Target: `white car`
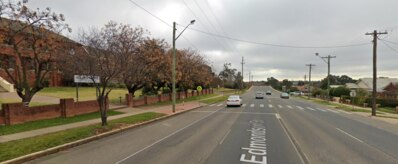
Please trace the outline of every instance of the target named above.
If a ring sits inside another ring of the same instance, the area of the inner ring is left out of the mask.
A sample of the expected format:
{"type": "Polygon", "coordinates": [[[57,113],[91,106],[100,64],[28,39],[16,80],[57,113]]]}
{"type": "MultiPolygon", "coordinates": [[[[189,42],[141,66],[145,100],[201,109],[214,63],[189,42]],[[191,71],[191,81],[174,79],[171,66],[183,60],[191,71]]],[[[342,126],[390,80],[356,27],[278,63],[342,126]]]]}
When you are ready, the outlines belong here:
{"type": "Polygon", "coordinates": [[[229,96],[226,102],[227,106],[227,107],[232,106],[241,106],[242,104],[242,98],[238,95],[233,95],[229,96]]]}
{"type": "Polygon", "coordinates": [[[264,97],[265,93],[263,92],[256,92],[255,97],[257,99],[264,99],[264,97]]]}

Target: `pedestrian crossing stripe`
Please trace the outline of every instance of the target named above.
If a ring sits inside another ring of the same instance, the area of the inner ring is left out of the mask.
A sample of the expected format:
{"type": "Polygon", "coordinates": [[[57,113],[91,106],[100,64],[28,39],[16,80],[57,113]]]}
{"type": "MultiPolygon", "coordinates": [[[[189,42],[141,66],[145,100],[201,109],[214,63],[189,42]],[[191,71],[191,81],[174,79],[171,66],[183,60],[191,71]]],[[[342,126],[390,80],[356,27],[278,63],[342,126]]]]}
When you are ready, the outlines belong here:
{"type": "Polygon", "coordinates": [[[254,107],[256,105],[252,104],[251,103],[250,107],[254,107]]]}
{"type": "Polygon", "coordinates": [[[334,113],[338,113],[340,112],[333,110],[329,109],[325,109],[327,110],[334,113]]]}
{"type": "Polygon", "coordinates": [[[307,109],[314,111],[316,110],[310,107],[307,107],[307,109]]]}
{"type": "Polygon", "coordinates": [[[246,105],[247,104],[243,104],[242,107],[245,107],[246,105]]]}
{"type": "Polygon", "coordinates": [[[224,104],[222,103],[220,104],[216,105],[218,106],[222,106],[224,104]]]}
{"type": "Polygon", "coordinates": [[[269,108],[273,108],[273,107],[270,103],[268,106],[269,108]]]}
{"type": "Polygon", "coordinates": [[[328,112],[326,110],[319,108],[315,108],[323,112],[328,112]]]}
{"type": "Polygon", "coordinates": [[[299,106],[296,106],[298,109],[302,110],[305,109],[299,106]]]}
{"type": "Polygon", "coordinates": [[[215,104],[210,104],[212,105],[208,105],[211,107],[217,105],[215,104]]]}
{"type": "Polygon", "coordinates": [[[260,104],[260,107],[264,107],[264,104],[260,104]]]}
{"type": "Polygon", "coordinates": [[[278,105],[279,108],[282,108],[282,105],[278,105]]]}
{"type": "Polygon", "coordinates": [[[288,105],[287,106],[288,108],[293,109],[292,106],[288,105]]]}

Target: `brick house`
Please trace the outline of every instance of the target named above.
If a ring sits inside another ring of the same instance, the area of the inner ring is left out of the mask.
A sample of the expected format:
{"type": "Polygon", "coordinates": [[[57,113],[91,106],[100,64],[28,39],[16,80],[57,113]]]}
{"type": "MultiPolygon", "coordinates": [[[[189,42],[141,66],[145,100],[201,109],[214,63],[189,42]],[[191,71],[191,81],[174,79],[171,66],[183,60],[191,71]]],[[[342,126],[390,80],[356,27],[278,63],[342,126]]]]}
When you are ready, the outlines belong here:
{"type": "Polygon", "coordinates": [[[380,96],[387,99],[397,99],[398,97],[398,83],[391,83],[393,82],[390,83],[384,88],[382,94],[381,92],[380,96]]]}
{"type": "MultiPolygon", "coordinates": [[[[28,82],[32,84],[35,80],[34,66],[33,59],[33,50],[25,44],[21,43],[22,48],[19,48],[20,52],[24,55],[20,61],[13,47],[5,42],[5,37],[7,33],[6,22],[11,20],[6,19],[2,19],[0,23],[0,85],[0,91],[6,91],[13,92],[9,89],[13,87],[13,85],[10,76],[14,78],[18,77],[18,73],[17,68],[21,65],[21,60],[23,61],[28,65],[27,75],[29,80],[28,82]],[[9,72],[9,75],[5,70],[6,68],[9,72]]],[[[52,70],[48,72],[45,77],[45,82],[50,86],[61,86],[63,82],[63,78],[61,73],[52,59],[53,57],[58,55],[56,53],[52,53],[52,58],[49,58],[49,62],[46,63],[43,67],[50,66],[52,70]]],[[[79,44],[61,35],[54,33],[50,33],[49,37],[51,37],[52,44],[56,46],[79,46],[79,44]]],[[[16,38],[24,38],[26,37],[16,35],[16,38]]],[[[45,59],[47,55],[41,55],[42,59],[45,59]]],[[[20,34],[23,35],[27,32],[20,34]]]]}

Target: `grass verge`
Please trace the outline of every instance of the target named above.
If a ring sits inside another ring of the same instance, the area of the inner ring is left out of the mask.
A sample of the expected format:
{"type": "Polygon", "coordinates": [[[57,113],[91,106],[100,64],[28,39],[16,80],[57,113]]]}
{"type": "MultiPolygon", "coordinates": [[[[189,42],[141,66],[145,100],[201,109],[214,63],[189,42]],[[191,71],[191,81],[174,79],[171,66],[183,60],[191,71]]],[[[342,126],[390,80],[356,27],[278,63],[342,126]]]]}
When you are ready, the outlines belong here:
{"type": "MultiPolygon", "coordinates": [[[[371,111],[369,110],[356,107],[352,108],[352,106],[345,105],[339,104],[334,103],[325,101],[326,100],[313,99],[313,98],[309,100],[307,98],[301,97],[299,98],[301,98],[308,101],[311,101],[315,103],[328,106],[334,108],[339,109],[350,112],[356,112],[371,113],[371,111]]],[[[378,114],[383,114],[380,112],[375,112],[378,114]]]]}
{"type": "MultiPolygon", "coordinates": [[[[4,125],[0,126],[0,136],[3,135],[11,134],[21,132],[49,127],[67,124],[84,121],[92,119],[100,118],[100,114],[97,112],[93,113],[92,113],[75,116],[71,117],[63,118],[58,118],[42,120],[27,122],[25,123],[8,126],[4,126],[4,125]]],[[[121,112],[111,110],[109,111],[108,112],[108,116],[109,116],[121,114],[123,113],[121,112]]]]}
{"type": "Polygon", "coordinates": [[[228,95],[223,95],[225,96],[216,97],[214,98],[201,101],[202,102],[207,104],[211,104],[219,102],[224,101],[228,98],[228,95]]]}
{"type": "Polygon", "coordinates": [[[165,115],[163,114],[151,112],[146,112],[148,113],[144,113],[127,117],[114,120],[108,122],[108,126],[102,127],[99,125],[93,125],[84,127],[76,128],[54,133],[38,136],[30,138],[13,141],[8,142],[0,144],[0,151],[1,149],[0,158],[0,162],[15,158],[32,153],[44,150],[53,147],[86,138],[104,132],[119,128],[122,126],[134,124],[154,119],[165,115]]]}

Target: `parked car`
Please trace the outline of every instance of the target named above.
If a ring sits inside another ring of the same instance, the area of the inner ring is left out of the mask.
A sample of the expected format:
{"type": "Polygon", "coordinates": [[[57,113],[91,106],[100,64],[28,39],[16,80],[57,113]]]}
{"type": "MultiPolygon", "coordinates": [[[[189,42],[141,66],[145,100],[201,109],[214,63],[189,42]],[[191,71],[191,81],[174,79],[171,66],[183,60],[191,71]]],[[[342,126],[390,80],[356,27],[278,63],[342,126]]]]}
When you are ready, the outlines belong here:
{"type": "Polygon", "coordinates": [[[287,93],[281,93],[280,97],[282,98],[289,99],[289,94],[287,93]]]}
{"type": "Polygon", "coordinates": [[[271,91],[267,90],[269,91],[266,91],[266,95],[271,95],[271,91]]]}
{"type": "Polygon", "coordinates": [[[255,97],[257,99],[264,99],[265,93],[263,92],[256,92],[255,97]]]}
{"type": "Polygon", "coordinates": [[[230,95],[227,100],[226,102],[227,106],[227,107],[232,106],[241,106],[242,104],[242,98],[238,95],[230,95]]]}

